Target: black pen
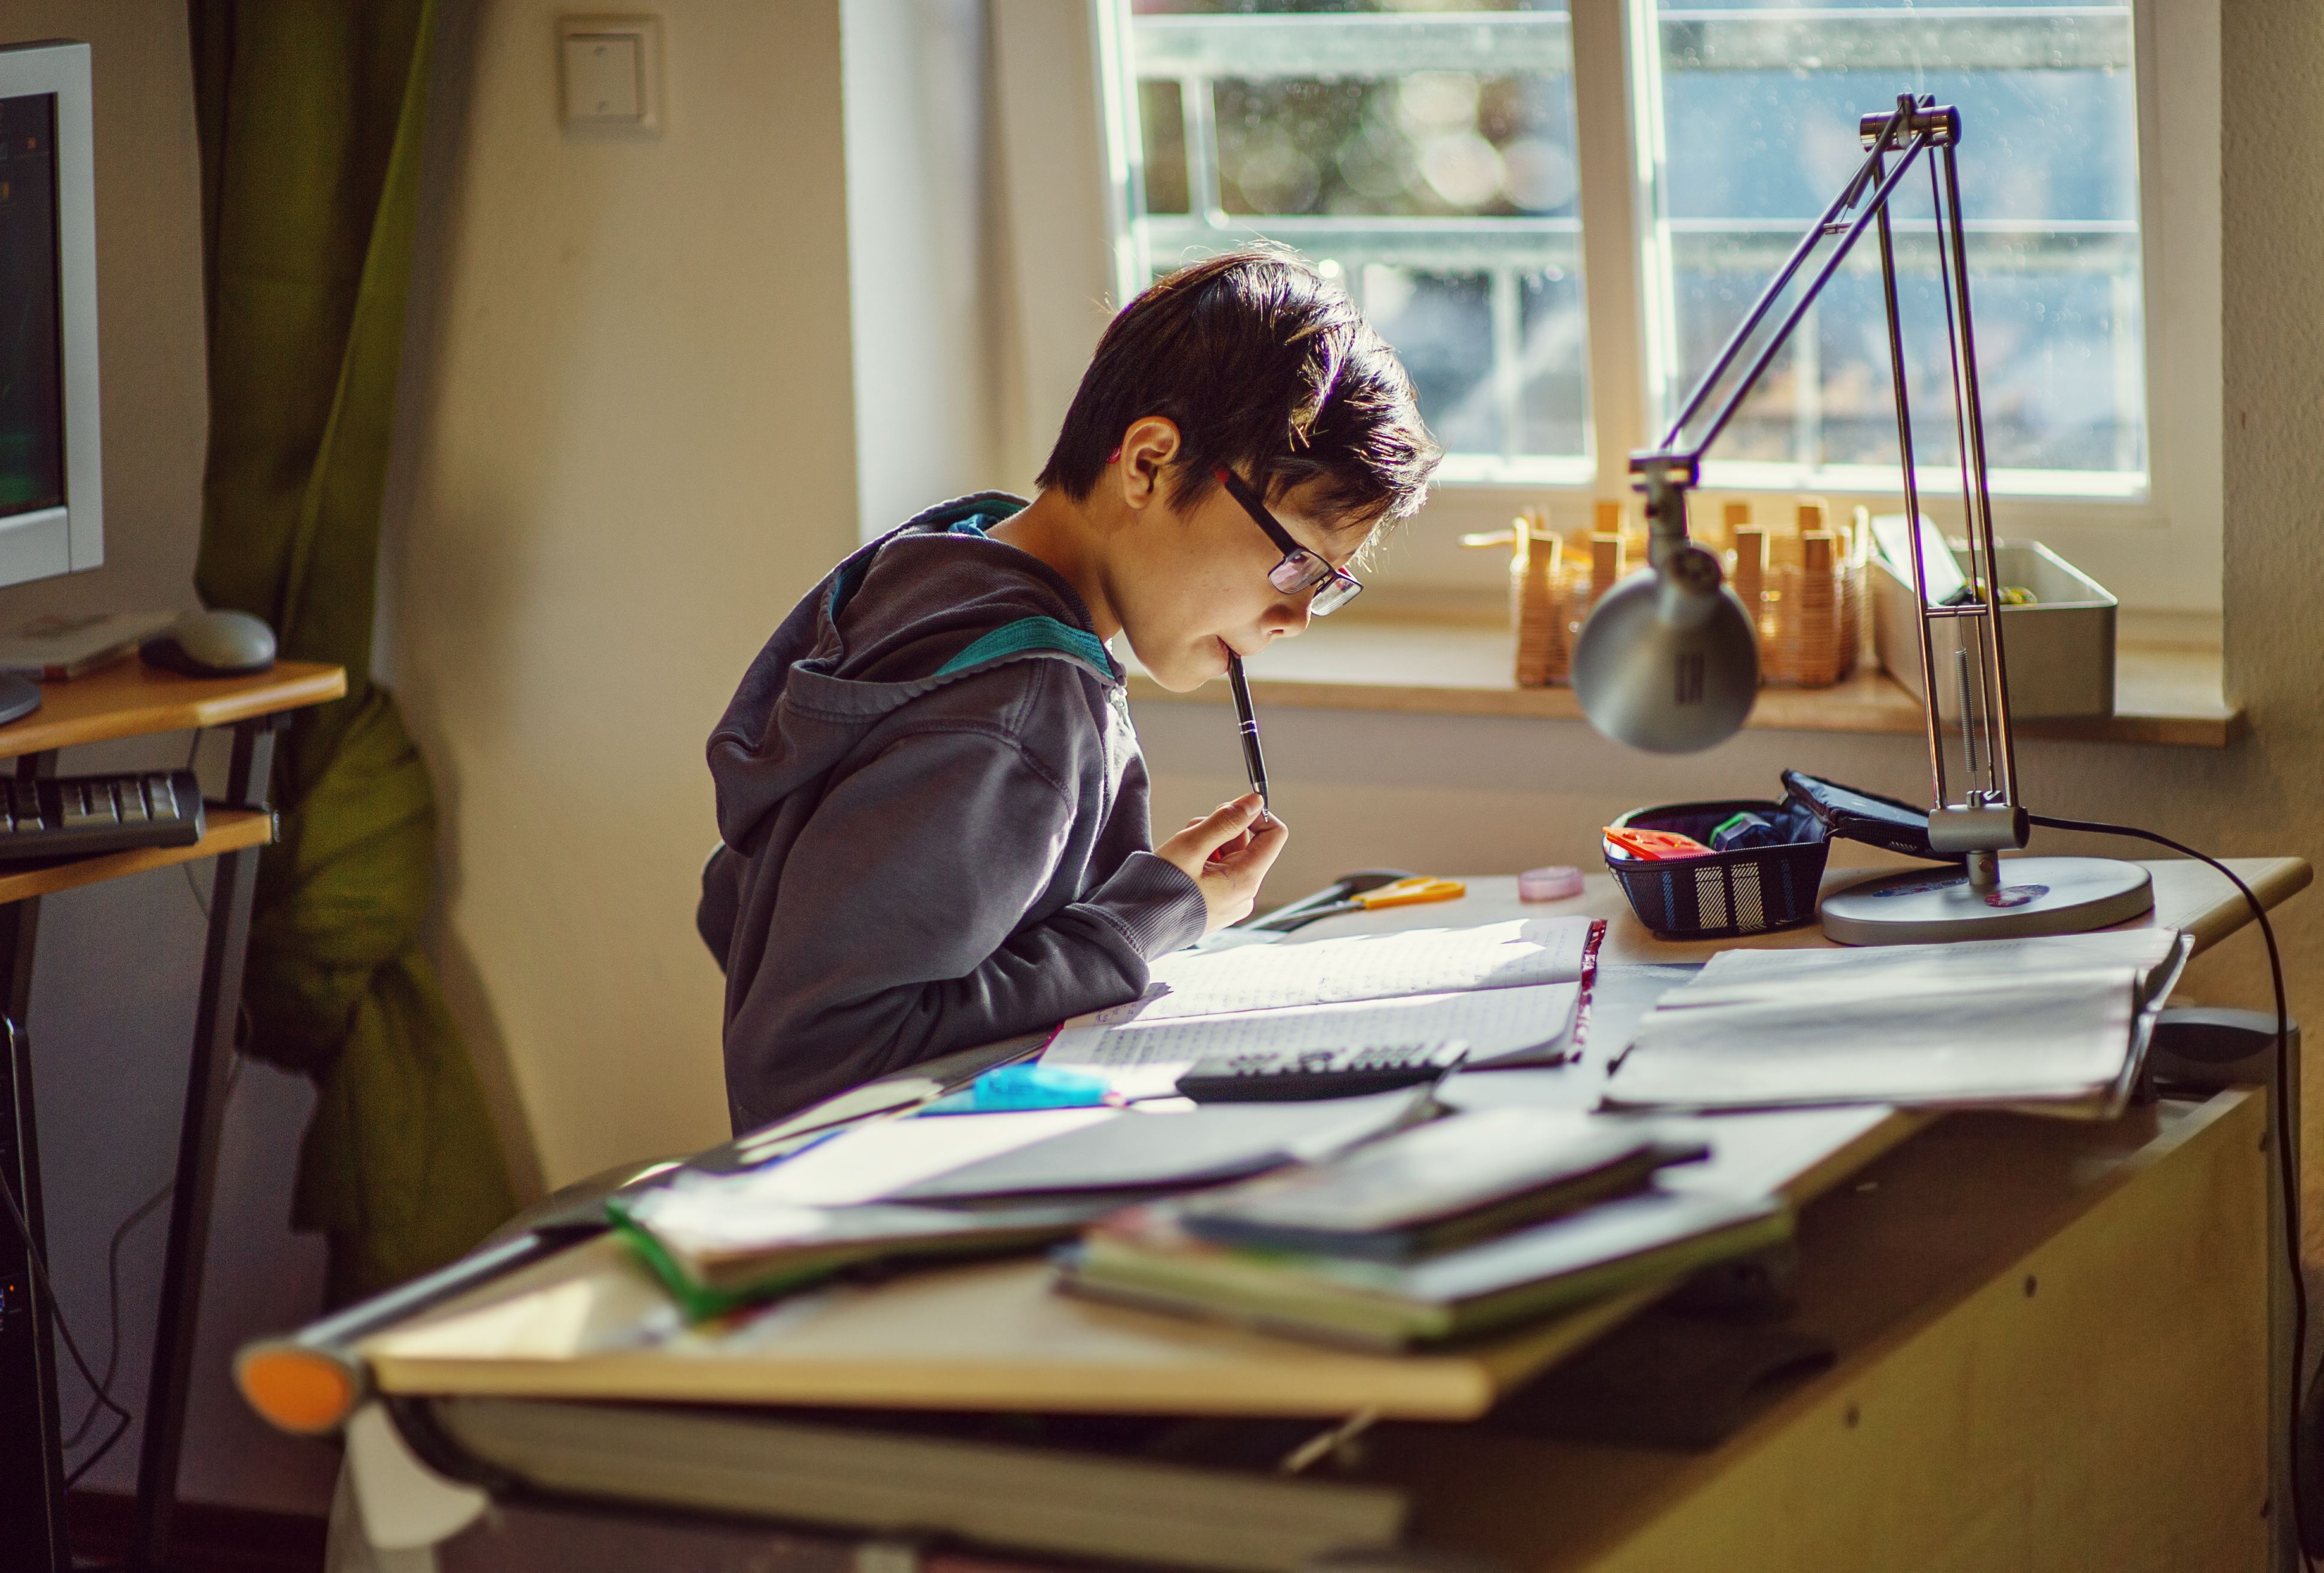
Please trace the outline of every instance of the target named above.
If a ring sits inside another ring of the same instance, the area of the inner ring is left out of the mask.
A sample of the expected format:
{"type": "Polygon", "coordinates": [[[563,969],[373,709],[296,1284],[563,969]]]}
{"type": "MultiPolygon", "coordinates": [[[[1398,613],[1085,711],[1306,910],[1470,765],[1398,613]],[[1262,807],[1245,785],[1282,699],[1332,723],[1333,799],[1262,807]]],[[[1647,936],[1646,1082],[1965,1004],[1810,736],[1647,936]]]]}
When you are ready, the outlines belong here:
{"type": "Polygon", "coordinates": [[[1262,811],[1255,824],[1270,818],[1266,769],[1250,691],[1240,656],[1230,652],[1228,675],[1239,718],[1239,730],[1251,790],[1262,799],[1262,811]]]}

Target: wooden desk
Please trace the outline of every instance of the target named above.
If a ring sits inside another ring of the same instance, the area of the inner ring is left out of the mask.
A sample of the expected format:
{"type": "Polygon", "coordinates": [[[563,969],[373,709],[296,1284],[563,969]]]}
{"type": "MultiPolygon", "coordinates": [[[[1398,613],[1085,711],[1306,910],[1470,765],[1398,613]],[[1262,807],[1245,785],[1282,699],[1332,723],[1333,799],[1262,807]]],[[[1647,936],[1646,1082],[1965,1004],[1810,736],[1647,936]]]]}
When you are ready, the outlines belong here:
{"type": "MultiPolygon", "coordinates": [[[[143,849],[0,871],[0,996],[9,1022],[27,1021],[40,898],[104,880],[199,859],[217,858],[187,1095],[182,1115],[156,1329],[145,1402],[131,1406],[143,1421],[134,1566],[155,1568],[164,1561],[182,1434],[226,1078],[230,1069],[259,848],[272,839],[275,820],[267,800],[273,733],[290,711],[343,696],[346,674],[338,667],[286,661],[256,676],[194,680],[127,662],[85,678],[44,686],[42,708],[0,729],[0,759],[12,759],[19,780],[52,776],[61,748],[152,734],[231,726],[234,743],[224,800],[207,808],[205,837],[190,847],[143,849]]],[[[38,1467],[0,1477],[0,1543],[25,1568],[69,1568],[50,1308],[30,1287],[22,1241],[0,1231],[0,1285],[17,1285],[24,1312],[11,1328],[0,1318],[0,1410],[10,1424],[36,1426],[38,1467]]],[[[19,1030],[0,1059],[0,1164],[45,1255],[30,1046],[19,1030]]]]}
{"type": "Polygon", "coordinates": [[[1915,1136],[1801,1213],[1799,1305],[1791,1323],[1832,1341],[1839,1361],[1703,1455],[1532,1439],[1481,1427],[1388,1427],[1376,1438],[1369,1472],[1412,1491],[1417,1543],[1469,1551],[1537,1573],[1941,1568],[2066,1572],[2268,1568],[2270,1476],[2268,1268],[2282,1244],[2268,1226],[2264,1093],[2230,1089],[2200,1105],[2163,1103],[2106,1124],[1955,1114],[1915,1136]]]}
{"type": "MultiPolygon", "coordinates": [[[[1580,913],[1604,919],[1609,923],[1601,958],[1611,963],[1698,963],[1724,949],[1826,948],[1831,945],[1815,924],[1743,939],[1669,940],[1658,938],[1638,922],[1610,875],[1588,877],[1582,895],[1561,902],[1533,903],[1519,901],[1513,876],[1468,877],[1469,895],[1458,901],[1428,906],[1388,909],[1324,919],[1296,931],[1300,939],[1443,925],[1479,924],[1515,918],[1580,913]]],[[[2175,927],[2191,933],[2199,954],[2250,922],[2247,908],[2231,884],[2210,869],[2190,859],[2144,860],[2153,883],[2154,909],[2123,928],[2175,927]]],[[[2298,856],[2225,860],[2271,909],[2308,887],[2313,877],[2310,864],[2298,856]]],[[[1828,869],[1821,886],[1823,893],[1896,871],[1889,869],[1828,869]]]]}
{"type": "MultiPolygon", "coordinates": [[[[1554,1444],[1498,1432],[1485,1416],[1498,1397],[1654,1299],[1645,1292],[1472,1349],[1395,1360],[1349,1354],[1053,1296],[1038,1263],[1002,1263],[914,1273],[888,1284],[803,1296],[740,1328],[682,1329],[650,1282],[609,1241],[579,1246],[363,1342],[375,1385],[386,1394],[486,1393],[689,1402],[1388,1417],[1366,1470],[1411,1490],[1417,1544],[1479,1551],[1514,1569],[1743,1568],[2263,1567],[2267,1550],[2267,1166],[2264,1100],[2237,1088],[2200,1104],[2163,1104],[2112,1123],[1839,1110],[1720,1117],[1712,1165],[1751,1170],[1802,1204],[1801,1325],[1831,1339],[1840,1363],[1704,1456],[1554,1444]]],[[[1462,902],[1328,920],[1301,938],[1579,910],[1609,918],[1609,962],[1692,961],[1727,946],[1659,942],[1633,921],[1608,878],[1569,903],[1520,907],[1511,880],[1482,878],[1462,902]]],[[[2158,921],[2216,944],[2248,918],[2232,885],[2199,865],[2154,863],[2158,921]]],[[[2306,886],[2304,862],[2273,858],[2236,865],[2270,904],[2306,886]]],[[[1757,941],[1775,947],[1821,944],[1812,928],[1757,941]]]]}

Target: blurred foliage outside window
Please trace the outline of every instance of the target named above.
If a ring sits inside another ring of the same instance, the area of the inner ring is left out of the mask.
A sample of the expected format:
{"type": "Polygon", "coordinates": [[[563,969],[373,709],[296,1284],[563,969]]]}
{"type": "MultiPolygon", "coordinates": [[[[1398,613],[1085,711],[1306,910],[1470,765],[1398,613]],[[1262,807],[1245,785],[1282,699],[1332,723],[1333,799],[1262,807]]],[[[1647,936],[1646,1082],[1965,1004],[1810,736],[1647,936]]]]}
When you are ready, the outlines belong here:
{"type": "MultiPolygon", "coordinates": [[[[1738,0],[1630,1],[1629,79],[1589,99],[1637,156],[1635,270],[1642,321],[1595,324],[1643,356],[1653,433],[1860,157],[1856,119],[1913,90],[1962,108],[1961,170],[1990,457],[1998,490],[2128,497],[2144,494],[2147,463],[2143,294],[2131,6],[1851,0],[1807,8],[1738,0]]],[[[1596,477],[1572,60],[1565,0],[1451,5],[1393,0],[1128,0],[1119,19],[1130,245],[1141,282],[1193,257],[1260,236],[1293,245],[1341,282],[1406,362],[1430,423],[1452,456],[1443,478],[1587,485],[1596,477]]],[[[1861,245],[1715,451],[1732,485],[1878,484],[1895,470],[1896,440],[1876,251],[1861,245]]],[[[1904,193],[1896,213],[1909,376],[1933,414],[1945,397],[1943,325],[1923,184],[1904,193]]],[[[1952,463],[1950,422],[1931,419],[1922,438],[1924,465],[1952,463]]]]}

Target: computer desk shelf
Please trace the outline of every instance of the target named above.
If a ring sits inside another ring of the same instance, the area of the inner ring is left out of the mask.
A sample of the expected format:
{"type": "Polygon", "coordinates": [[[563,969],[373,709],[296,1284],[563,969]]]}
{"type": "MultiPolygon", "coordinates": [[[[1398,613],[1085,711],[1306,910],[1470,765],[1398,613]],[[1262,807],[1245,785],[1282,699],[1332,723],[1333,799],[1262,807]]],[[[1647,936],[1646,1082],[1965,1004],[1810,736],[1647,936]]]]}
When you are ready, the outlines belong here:
{"type": "MultiPolygon", "coordinates": [[[[217,728],[231,744],[202,838],[189,847],[144,848],[0,869],[0,1014],[19,1024],[31,1018],[32,967],[42,897],[119,876],[213,859],[201,973],[152,1340],[139,1414],[138,1481],[132,1566],[171,1567],[170,1528],[191,1383],[211,1197],[239,1022],[241,979],[255,887],[257,854],[276,834],[269,797],[275,738],[294,711],[343,698],[347,680],[338,666],[282,660],[261,673],[210,678],[182,677],[129,660],[80,678],[43,684],[42,708],[0,728],[0,754],[19,778],[54,774],[60,751],[94,744],[217,728]]],[[[47,1307],[34,1300],[24,1337],[0,1341],[0,1389],[23,1403],[23,1423],[0,1428],[7,1467],[23,1487],[0,1494],[0,1546],[32,1549],[42,1566],[65,1566],[64,1467],[47,1307]]],[[[30,1249],[40,1250],[43,1229],[36,1119],[26,1040],[0,1054],[0,1119],[18,1134],[5,1176],[30,1220],[30,1249]]],[[[21,1266],[24,1248],[0,1229],[0,1272],[21,1266]]]]}
{"type": "Polygon", "coordinates": [[[339,699],[346,693],[344,668],[316,662],[281,661],[264,673],[236,677],[193,678],[160,671],[132,659],[78,679],[43,684],[42,708],[20,720],[0,727],[0,759],[133,736],[217,726],[339,699]]]}
{"type": "Polygon", "coordinates": [[[274,838],[274,815],[270,811],[209,807],[206,811],[206,830],[199,842],[180,847],[151,847],[0,870],[0,905],[52,894],[128,874],[215,857],[221,854],[266,846],[274,838]]]}

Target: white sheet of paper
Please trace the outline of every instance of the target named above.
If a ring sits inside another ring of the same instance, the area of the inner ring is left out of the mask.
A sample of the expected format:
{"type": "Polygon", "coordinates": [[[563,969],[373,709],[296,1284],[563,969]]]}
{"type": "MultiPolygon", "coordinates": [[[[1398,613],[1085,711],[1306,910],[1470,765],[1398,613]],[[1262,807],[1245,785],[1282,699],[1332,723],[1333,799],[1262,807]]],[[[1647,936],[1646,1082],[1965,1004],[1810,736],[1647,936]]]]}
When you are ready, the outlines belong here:
{"type": "Polygon", "coordinates": [[[1217,1056],[1335,1048],[1372,1048],[1458,1041],[1468,1044],[1468,1063],[1474,1064],[1549,1042],[1569,1030],[1580,990],[1575,982],[1367,1001],[1104,1024],[1094,1014],[1069,1021],[1044,1050],[1041,1062],[1098,1072],[1131,1096],[1160,1096],[1194,1061],[1217,1056]]]}
{"type": "MultiPolygon", "coordinates": [[[[1941,606],[1967,583],[1967,576],[1950,549],[1945,535],[1933,523],[1923,515],[1918,522],[1929,606],[1941,606]]],[[[1912,532],[1904,514],[1877,515],[1871,521],[1877,548],[1903,584],[1909,588],[1914,582],[1912,532]]]]}
{"type": "Polygon", "coordinates": [[[1713,957],[1695,978],[1661,996],[1660,1009],[1700,1009],[1767,1001],[1797,1000],[1809,992],[1818,1004],[1856,998],[1897,1001],[1924,997],[1940,1004],[1969,997],[1996,981],[2053,978],[2090,968],[2110,973],[2129,969],[2143,975],[2165,962],[2179,939],[2176,930],[2158,927],[2077,934],[1854,948],[1723,951],[1713,957]]]}
{"type": "Polygon", "coordinates": [[[1124,1111],[1114,1107],[1084,1107],[876,1120],[851,1128],[760,1171],[699,1182],[740,1205],[837,1206],[875,1200],[916,1182],[1025,1145],[1120,1115],[1124,1111]]]}
{"type": "Polygon", "coordinates": [[[1801,1106],[1849,1102],[1928,1104],[2064,1101],[2100,1096],[2124,1075],[2137,1003],[2139,975],[2127,967],[2084,968],[2016,977],[1996,975],[1946,999],[1811,992],[1687,1009],[1675,1003],[1688,990],[1676,990],[1642,1021],[1636,1041],[1606,1084],[1608,1099],[1618,1105],[1709,1107],[1801,1106]]]}
{"type": "Polygon", "coordinates": [[[1103,1025],[1290,1007],[1578,981],[1592,921],[1570,917],[1518,920],[1461,929],[1425,929],[1207,952],[1181,951],[1156,961],[1146,996],[1094,1016],[1103,1025]]]}

